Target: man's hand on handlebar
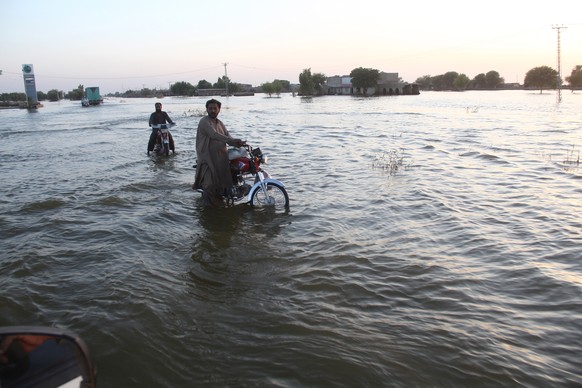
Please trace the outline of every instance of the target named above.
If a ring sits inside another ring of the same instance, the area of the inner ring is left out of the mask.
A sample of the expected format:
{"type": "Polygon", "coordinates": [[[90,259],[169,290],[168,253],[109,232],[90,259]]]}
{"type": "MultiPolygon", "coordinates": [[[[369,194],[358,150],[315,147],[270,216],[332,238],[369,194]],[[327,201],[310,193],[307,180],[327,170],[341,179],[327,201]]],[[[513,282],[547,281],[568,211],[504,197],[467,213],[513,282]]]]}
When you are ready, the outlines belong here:
{"type": "Polygon", "coordinates": [[[248,145],[245,143],[247,142],[240,139],[235,139],[234,141],[234,145],[237,147],[242,147],[248,145]]]}

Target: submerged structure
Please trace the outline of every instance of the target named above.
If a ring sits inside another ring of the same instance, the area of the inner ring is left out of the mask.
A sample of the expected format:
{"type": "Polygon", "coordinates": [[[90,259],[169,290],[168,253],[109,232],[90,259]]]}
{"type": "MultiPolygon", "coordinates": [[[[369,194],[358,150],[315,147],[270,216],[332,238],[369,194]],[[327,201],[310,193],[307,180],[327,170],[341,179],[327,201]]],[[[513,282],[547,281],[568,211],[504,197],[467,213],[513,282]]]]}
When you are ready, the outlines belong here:
{"type": "Polygon", "coordinates": [[[386,95],[390,96],[395,95],[420,95],[419,85],[406,83],[401,80],[398,73],[394,73],[380,72],[376,87],[370,87],[365,90],[352,86],[352,77],[347,75],[327,77],[326,83],[324,86],[325,94],[332,95],[386,95]]]}

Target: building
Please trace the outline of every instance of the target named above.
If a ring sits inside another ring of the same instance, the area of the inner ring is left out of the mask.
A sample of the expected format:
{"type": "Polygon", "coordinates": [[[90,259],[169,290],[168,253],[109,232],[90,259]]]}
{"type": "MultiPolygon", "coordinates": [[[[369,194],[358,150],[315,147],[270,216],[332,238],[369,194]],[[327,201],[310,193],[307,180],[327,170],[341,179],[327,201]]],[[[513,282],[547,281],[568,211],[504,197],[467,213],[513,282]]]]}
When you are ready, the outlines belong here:
{"type": "Polygon", "coordinates": [[[327,88],[327,94],[332,95],[349,95],[353,94],[353,90],[351,82],[351,77],[347,76],[336,76],[338,75],[332,77],[328,77],[325,85],[323,86],[327,88]]]}
{"type": "Polygon", "coordinates": [[[354,88],[351,82],[352,78],[349,76],[337,76],[328,77],[324,87],[328,95],[360,95],[364,94],[369,95],[416,95],[420,94],[418,85],[405,83],[401,81],[397,73],[392,73],[380,72],[380,76],[376,87],[368,88],[365,94],[360,88],[354,88]]]}

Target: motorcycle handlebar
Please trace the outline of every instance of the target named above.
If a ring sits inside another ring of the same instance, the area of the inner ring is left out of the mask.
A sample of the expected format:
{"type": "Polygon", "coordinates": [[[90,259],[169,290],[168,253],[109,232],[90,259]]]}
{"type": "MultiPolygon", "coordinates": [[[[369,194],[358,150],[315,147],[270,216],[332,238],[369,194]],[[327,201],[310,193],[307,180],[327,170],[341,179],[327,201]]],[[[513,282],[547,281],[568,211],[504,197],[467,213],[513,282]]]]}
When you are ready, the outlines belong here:
{"type": "Polygon", "coordinates": [[[152,128],[157,129],[168,129],[173,126],[177,124],[173,123],[168,123],[166,124],[155,124],[151,125],[152,128]]]}

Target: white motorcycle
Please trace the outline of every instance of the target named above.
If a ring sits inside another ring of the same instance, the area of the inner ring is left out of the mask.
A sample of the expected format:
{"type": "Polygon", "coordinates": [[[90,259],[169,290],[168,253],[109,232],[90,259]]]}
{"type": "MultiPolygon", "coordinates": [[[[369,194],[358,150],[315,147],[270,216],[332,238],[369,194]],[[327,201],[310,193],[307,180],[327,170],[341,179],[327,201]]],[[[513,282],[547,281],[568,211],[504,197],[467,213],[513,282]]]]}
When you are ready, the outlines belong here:
{"type": "MultiPolygon", "coordinates": [[[[233,205],[236,203],[247,203],[254,207],[270,207],[276,210],[287,210],[289,207],[289,197],[284,184],[280,181],[271,177],[269,173],[260,166],[267,163],[267,158],[258,147],[253,149],[249,144],[242,147],[232,147],[228,149],[228,154],[233,181],[234,185],[224,197],[228,205],[233,205]]],[[[199,192],[203,192],[200,188],[199,192]]]]}

